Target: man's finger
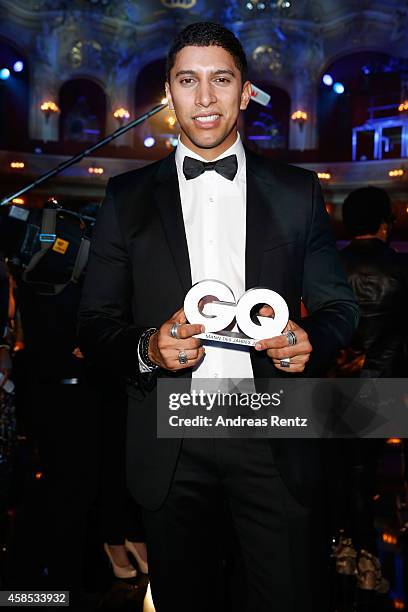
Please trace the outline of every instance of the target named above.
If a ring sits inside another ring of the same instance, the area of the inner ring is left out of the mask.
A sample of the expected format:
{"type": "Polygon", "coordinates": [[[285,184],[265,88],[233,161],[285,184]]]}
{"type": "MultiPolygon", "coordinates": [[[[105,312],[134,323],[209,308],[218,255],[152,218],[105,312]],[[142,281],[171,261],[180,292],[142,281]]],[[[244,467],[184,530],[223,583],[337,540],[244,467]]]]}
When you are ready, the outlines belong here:
{"type": "Polygon", "coordinates": [[[184,308],[183,307],[174,313],[170,319],[170,321],[180,323],[182,324],[186,322],[186,320],[187,320],[184,312],[184,308]]]}
{"type": "Polygon", "coordinates": [[[311,351],[310,347],[307,344],[303,345],[287,346],[280,349],[267,349],[267,355],[273,359],[283,359],[288,357],[292,358],[297,356],[308,355],[311,351]]]}
{"type": "Polygon", "coordinates": [[[205,330],[204,326],[200,324],[186,324],[188,323],[181,325],[178,329],[178,336],[180,339],[184,339],[189,338],[192,336],[197,335],[201,333],[205,330]]]}
{"type": "Polygon", "coordinates": [[[273,308],[268,305],[263,305],[265,306],[262,306],[258,313],[260,316],[269,317],[274,317],[275,314],[273,308]]]}

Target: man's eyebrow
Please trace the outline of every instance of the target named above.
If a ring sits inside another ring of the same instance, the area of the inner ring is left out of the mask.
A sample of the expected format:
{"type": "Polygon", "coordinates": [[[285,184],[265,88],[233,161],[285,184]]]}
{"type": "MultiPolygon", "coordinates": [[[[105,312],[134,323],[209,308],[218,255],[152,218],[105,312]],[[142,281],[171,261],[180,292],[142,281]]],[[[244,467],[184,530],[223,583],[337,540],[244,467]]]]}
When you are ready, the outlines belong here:
{"type": "MultiPolygon", "coordinates": [[[[218,69],[212,72],[211,74],[216,75],[227,74],[234,78],[236,77],[235,73],[231,70],[226,68],[224,69],[218,69]]],[[[190,69],[191,70],[179,70],[176,74],[175,76],[177,77],[185,75],[190,75],[197,76],[198,72],[194,70],[190,69]]]]}

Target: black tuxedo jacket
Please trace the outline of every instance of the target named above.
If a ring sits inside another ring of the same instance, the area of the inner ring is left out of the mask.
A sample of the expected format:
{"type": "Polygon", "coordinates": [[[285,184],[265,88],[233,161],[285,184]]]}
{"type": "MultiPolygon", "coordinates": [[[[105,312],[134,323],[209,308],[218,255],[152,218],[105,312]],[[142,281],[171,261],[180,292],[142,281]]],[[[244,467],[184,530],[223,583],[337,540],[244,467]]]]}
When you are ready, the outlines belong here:
{"type": "MultiPolygon", "coordinates": [[[[155,387],[148,389],[138,368],[137,343],[144,328],[158,327],[183,305],[185,294],[191,286],[190,264],[182,213],[174,152],[166,158],[143,168],[115,177],[109,181],[106,197],[96,224],[80,310],[79,332],[81,349],[88,359],[128,378],[129,409],[128,414],[128,484],[135,498],[144,506],[153,509],[159,507],[168,492],[180,447],[180,439],[156,439],[155,387]]],[[[316,175],[306,170],[265,160],[247,151],[246,289],[258,286],[270,288],[280,293],[288,304],[291,319],[299,323],[302,298],[310,315],[300,323],[308,333],[313,349],[305,374],[316,377],[338,348],[348,343],[358,322],[358,308],[342,269],[330,231],[328,219],[316,175]]],[[[275,456],[283,478],[296,497],[305,503],[314,495],[319,485],[320,470],[318,445],[313,440],[273,440],[275,456]]],[[[265,354],[253,351],[251,359],[255,379],[282,376],[265,354]]],[[[175,375],[162,371],[159,376],[175,375]]]]}

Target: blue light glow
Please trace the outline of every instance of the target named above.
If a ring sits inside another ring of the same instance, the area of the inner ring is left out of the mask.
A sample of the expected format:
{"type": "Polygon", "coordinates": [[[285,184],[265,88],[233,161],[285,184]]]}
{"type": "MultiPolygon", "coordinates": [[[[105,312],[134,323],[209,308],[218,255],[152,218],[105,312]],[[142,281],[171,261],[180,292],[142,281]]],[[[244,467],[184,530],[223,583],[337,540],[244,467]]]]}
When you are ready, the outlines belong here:
{"type": "Polygon", "coordinates": [[[324,75],[322,79],[323,83],[327,86],[332,86],[333,84],[333,77],[329,74],[324,74],[324,75]]]}
{"type": "Polygon", "coordinates": [[[150,148],[155,145],[155,140],[153,137],[149,136],[144,139],[144,146],[148,148],[150,148]]]}
{"type": "Polygon", "coordinates": [[[20,60],[19,60],[15,62],[13,66],[13,70],[18,73],[23,71],[24,69],[24,63],[20,60]]]}
{"type": "Polygon", "coordinates": [[[345,90],[345,88],[343,84],[339,82],[335,82],[333,86],[333,89],[336,94],[343,94],[345,90]]]}
{"type": "Polygon", "coordinates": [[[6,80],[10,78],[10,70],[7,68],[2,68],[0,71],[0,79],[2,80],[6,80]]]}

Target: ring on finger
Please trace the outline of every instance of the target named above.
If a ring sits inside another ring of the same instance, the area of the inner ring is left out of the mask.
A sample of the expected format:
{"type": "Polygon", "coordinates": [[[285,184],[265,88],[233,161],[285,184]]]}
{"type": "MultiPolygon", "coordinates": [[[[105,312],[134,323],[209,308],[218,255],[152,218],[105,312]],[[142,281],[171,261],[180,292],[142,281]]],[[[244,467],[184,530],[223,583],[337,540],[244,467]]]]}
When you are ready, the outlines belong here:
{"type": "Polygon", "coordinates": [[[290,367],[290,357],[286,357],[288,358],[281,359],[280,362],[280,366],[283,367],[290,367]]]}
{"type": "Polygon", "coordinates": [[[187,364],[188,360],[188,358],[187,353],[183,350],[178,352],[178,360],[181,366],[187,364]]]}
{"type": "Polygon", "coordinates": [[[285,333],[285,334],[288,340],[288,346],[292,346],[296,345],[297,341],[297,338],[295,333],[291,330],[290,330],[285,333]]]}
{"type": "Polygon", "coordinates": [[[178,329],[181,325],[182,324],[175,322],[177,323],[173,323],[170,329],[170,336],[175,339],[179,339],[178,333],[178,329]]]}

